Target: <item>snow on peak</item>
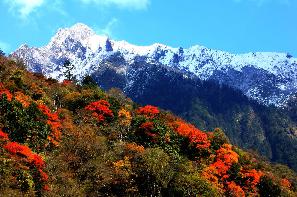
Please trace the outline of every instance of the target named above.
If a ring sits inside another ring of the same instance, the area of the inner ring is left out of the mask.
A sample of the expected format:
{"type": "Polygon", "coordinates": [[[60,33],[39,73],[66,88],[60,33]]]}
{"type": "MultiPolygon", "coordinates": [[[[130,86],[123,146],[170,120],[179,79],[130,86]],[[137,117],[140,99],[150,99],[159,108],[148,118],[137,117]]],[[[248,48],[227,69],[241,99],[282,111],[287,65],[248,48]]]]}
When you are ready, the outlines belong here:
{"type": "Polygon", "coordinates": [[[288,61],[292,62],[297,62],[297,58],[291,58],[288,60],[287,54],[283,53],[263,52],[240,54],[233,54],[223,51],[210,49],[206,47],[198,45],[193,46],[188,49],[179,48],[175,48],[162,44],[158,43],[148,46],[137,46],[124,41],[109,40],[107,36],[98,35],[88,26],[82,23],[78,23],[69,28],[59,29],[55,36],[51,40],[47,47],[50,49],[60,47],[64,45],[69,45],[68,42],[79,42],[84,47],[90,49],[89,53],[95,53],[99,51],[117,51],[122,53],[127,61],[130,61],[137,56],[145,56],[151,59],[156,59],[161,63],[170,66],[174,62],[179,64],[179,68],[190,71],[206,80],[213,71],[213,70],[220,69],[224,69],[230,66],[239,71],[247,65],[251,65],[261,69],[263,69],[275,74],[280,71],[280,66],[285,66],[281,63],[288,61]],[[106,50],[106,45],[108,41],[112,48],[112,50],[106,50]]]}
{"type": "Polygon", "coordinates": [[[89,27],[88,26],[81,23],[78,23],[69,28],[63,28],[59,29],[57,33],[53,36],[49,44],[48,45],[49,48],[62,45],[65,41],[66,39],[70,39],[76,41],[83,42],[88,38],[97,34],[89,27]]]}
{"type": "Polygon", "coordinates": [[[227,81],[228,85],[234,86],[242,90],[249,96],[256,99],[276,103],[293,92],[297,92],[297,59],[286,53],[262,52],[239,54],[233,54],[225,51],[215,50],[199,45],[193,46],[187,49],[182,47],[174,48],[163,44],[157,43],[147,46],[139,46],[131,44],[125,41],[117,41],[109,39],[107,36],[97,35],[91,28],[82,23],[78,23],[69,28],[59,29],[47,46],[39,48],[31,48],[27,45],[23,45],[12,55],[24,59],[30,69],[34,71],[40,71],[49,76],[62,79],[63,75],[60,68],[66,58],[70,60],[76,66],[75,73],[78,76],[82,76],[87,73],[91,73],[96,69],[100,68],[100,64],[111,57],[113,62],[117,56],[121,57],[121,63],[127,67],[136,61],[145,61],[148,63],[155,63],[182,71],[189,72],[204,80],[209,79],[215,79],[221,82],[227,81]],[[271,97],[266,97],[262,89],[268,85],[264,83],[270,83],[272,90],[275,86],[277,88],[273,93],[269,93],[271,97]],[[265,74],[266,80],[262,85],[258,85],[262,79],[265,74]],[[243,76],[242,80],[236,81],[239,76],[243,76]],[[274,100],[279,96],[279,101],[274,100]]]}
{"type": "Polygon", "coordinates": [[[70,26],[70,30],[77,32],[93,32],[93,30],[88,26],[82,23],[77,23],[71,27],[70,26]]]}

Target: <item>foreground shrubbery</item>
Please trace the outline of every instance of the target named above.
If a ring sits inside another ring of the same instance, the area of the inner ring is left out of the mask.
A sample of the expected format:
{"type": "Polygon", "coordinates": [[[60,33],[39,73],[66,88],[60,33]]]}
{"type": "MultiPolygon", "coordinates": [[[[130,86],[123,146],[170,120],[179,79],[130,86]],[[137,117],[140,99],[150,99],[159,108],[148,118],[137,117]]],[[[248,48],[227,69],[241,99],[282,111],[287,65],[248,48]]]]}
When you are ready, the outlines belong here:
{"type": "Polygon", "coordinates": [[[273,166],[253,155],[231,145],[228,139],[220,129],[216,129],[212,132],[204,132],[170,113],[149,105],[142,107],[138,106],[116,89],[105,93],[96,86],[84,85],[78,86],[69,81],[62,83],[26,72],[16,63],[0,57],[0,171],[0,196],[41,195],[52,196],[206,196],[265,196],[269,194],[273,196],[296,196],[296,173],[281,165],[273,166]]]}

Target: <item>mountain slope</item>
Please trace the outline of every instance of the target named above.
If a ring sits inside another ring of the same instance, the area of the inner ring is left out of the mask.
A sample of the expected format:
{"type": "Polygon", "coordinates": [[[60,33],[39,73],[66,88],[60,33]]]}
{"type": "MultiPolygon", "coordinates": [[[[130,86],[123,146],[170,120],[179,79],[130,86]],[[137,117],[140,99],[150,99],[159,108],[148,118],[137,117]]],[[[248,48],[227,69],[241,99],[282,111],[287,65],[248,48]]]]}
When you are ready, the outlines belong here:
{"type": "Polygon", "coordinates": [[[229,143],[228,139],[219,128],[211,132],[204,132],[170,113],[153,106],[138,106],[116,89],[106,93],[93,84],[89,83],[78,86],[68,81],[60,83],[52,79],[48,79],[40,75],[27,72],[22,65],[0,56],[0,183],[0,196],[7,196],[185,196],[280,196],[296,196],[297,175],[285,166],[277,165],[272,165],[249,153],[245,152],[229,143]]]}
{"type": "MultiPolygon", "coordinates": [[[[233,143],[245,149],[254,150],[272,161],[284,163],[297,170],[297,158],[295,153],[297,150],[297,125],[295,120],[291,118],[287,112],[274,107],[263,106],[248,98],[241,92],[233,89],[227,86],[223,86],[211,81],[202,81],[196,78],[186,78],[183,73],[173,75],[169,73],[166,67],[161,68],[157,65],[141,64],[146,66],[129,77],[133,78],[134,82],[129,88],[125,89],[126,93],[134,100],[142,104],[150,104],[158,106],[171,111],[196,125],[196,126],[205,130],[212,130],[218,127],[222,128],[231,141],[233,143]]],[[[103,87],[112,84],[116,85],[107,76],[111,76],[109,72],[105,72],[106,78],[104,74],[100,75],[96,74],[98,80],[103,87]]],[[[141,65],[131,65],[132,69],[141,65]]]]}
{"type": "Polygon", "coordinates": [[[123,41],[117,42],[97,35],[88,27],[82,24],[78,24],[68,29],[60,29],[47,46],[40,48],[30,48],[24,45],[14,53],[13,57],[23,58],[30,71],[45,73],[48,76],[59,79],[64,79],[63,64],[66,59],[70,59],[75,67],[73,73],[79,80],[88,73],[105,90],[115,87],[119,88],[135,101],[142,104],[152,104],[170,110],[206,130],[212,130],[217,127],[221,127],[233,143],[245,149],[255,150],[272,161],[284,163],[297,170],[297,159],[294,154],[297,150],[297,141],[296,122],[280,109],[262,107],[228,86],[237,88],[258,101],[267,103],[284,104],[279,102],[295,92],[296,59],[285,54],[269,53],[262,53],[239,55],[234,55],[197,46],[189,49],[176,49],[163,45],[157,44],[146,47],[140,47],[129,44],[123,41]],[[259,90],[254,96],[250,95],[251,91],[259,90]],[[201,79],[208,79],[208,81],[201,81],[201,79]],[[218,82],[224,85],[217,85],[218,82]]]}
{"type": "MultiPolygon", "coordinates": [[[[200,46],[194,46],[188,49],[178,48],[174,48],[160,44],[156,44],[149,46],[138,46],[132,45],[124,41],[115,41],[103,36],[96,35],[95,32],[83,24],[77,24],[70,28],[60,29],[57,33],[51,40],[49,44],[40,48],[31,48],[26,45],[22,46],[11,55],[16,58],[21,58],[28,66],[29,70],[36,72],[41,72],[47,76],[59,79],[63,79],[63,70],[62,65],[67,58],[76,66],[73,74],[80,78],[87,74],[90,75],[101,68],[102,63],[116,56],[121,58],[117,60],[121,67],[114,70],[124,76],[129,75],[129,69],[131,64],[140,62],[151,63],[165,66],[179,72],[186,72],[194,75],[201,79],[211,79],[243,91],[247,96],[265,104],[284,105],[290,95],[297,91],[297,59],[292,57],[288,54],[282,53],[250,53],[237,55],[200,46]]],[[[132,78],[123,85],[127,86],[134,82],[132,78]]]]}

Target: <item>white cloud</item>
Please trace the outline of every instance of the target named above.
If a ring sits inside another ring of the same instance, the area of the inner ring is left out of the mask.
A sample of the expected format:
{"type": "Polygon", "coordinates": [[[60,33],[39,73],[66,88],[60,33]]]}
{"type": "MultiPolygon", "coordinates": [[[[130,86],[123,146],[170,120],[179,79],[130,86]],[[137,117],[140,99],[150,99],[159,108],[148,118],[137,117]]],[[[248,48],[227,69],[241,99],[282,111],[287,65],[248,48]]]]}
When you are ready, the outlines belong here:
{"type": "Polygon", "coordinates": [[[5,3],[9,5],[10,9],[11,10],[18,13],[19,14],[21,18],[25,18],[29,15],[35,10],[39,7],[43,5],[44,4],[44,0],[4,0],[5,3]]]}
{"type": "Polygon", "coordinates": [[[12,47],[8,44],[4,42],[0,41],[0,50],[1,50],[7,53],[8,52],[10,52],[11,48],[12,47]]]}
{"type": "MultiPolygon", "coordinates": [[[[43,7],[47,8],[49,10],[53,10],[63,15],[67,15],[67,11],[64,10],[66,2],[67,1],[59,0],[3,0],[3,2],[9,6],[9,10],[18,16],[23,19],[27,19],[30,14],[40,8],[43,7]]],[[[150,3],[150,0],[69,0],[67,3],[77,3],[77,2],[88,5],[96,5],[104,7],[108,7],[115,6],[120,8],[133,9],[139,10],[144,9],[146,9],[150,3]]]]}
{"type": "Polygon", "coordinates": [[[86,4],[94,3],[98,5],[107,6],[117,6],[121,8],[141,9],[146,9],[150,3],[150,0],[78,0],[86,4]]]}

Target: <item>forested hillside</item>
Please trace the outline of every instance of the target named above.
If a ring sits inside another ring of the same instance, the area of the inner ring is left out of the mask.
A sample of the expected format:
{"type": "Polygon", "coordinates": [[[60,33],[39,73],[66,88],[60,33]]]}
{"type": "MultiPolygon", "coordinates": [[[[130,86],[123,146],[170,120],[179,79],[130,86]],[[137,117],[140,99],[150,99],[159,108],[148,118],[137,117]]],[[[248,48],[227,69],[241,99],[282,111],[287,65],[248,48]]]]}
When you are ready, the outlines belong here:
{"type": "Polygon", "coordinates": [[[71,81],[60,83],[52,79],[48,79],[41,75],[27,72],[23,64],[15,62],[0,56],[0,196],[7,196],[144,196],[269,196],[297,196],[297,177],[294,171],[283,165],[272,165],[255,154],[246,152],[231,144],[222,130],[218,128],[204,132],[171,113],[150,105],[142,106],[137,105],[117,89],[104,92],[87,76],[80,86],[71,81]]]}
{"type": "MultiPolygon", "coordinates": [[[[133,69],[140,68],[131,77],[134,81],[130,87],[124,90],[133,100],[144,105],[149,104],[158,106],[171,111],[204,130],[212,130],[218,127],[222,128],[231,141],[233,143],[245,149],[254,150],[274,162],[284,163],[297,171],[297,158],[296,154],[297,148],[297,119],[295,101],[293,96],[289,105],[289,110],[270,106],[261,105],[245,96],[242,92],[225,85],[219,84],[214,81],[203,81],[194,77],[185,77],[182,72],[173,74],[165,68],[158,65],[142,63],[131,66],[133,69]]],[[[115,77],[111,79],[107,77],[109,72],[110,76],[118,76],[114,73],[106,71],[105,74],[100,75],[96,80],[103,88],[108,89],[112,84],[119,87],[115,77]]]]}

